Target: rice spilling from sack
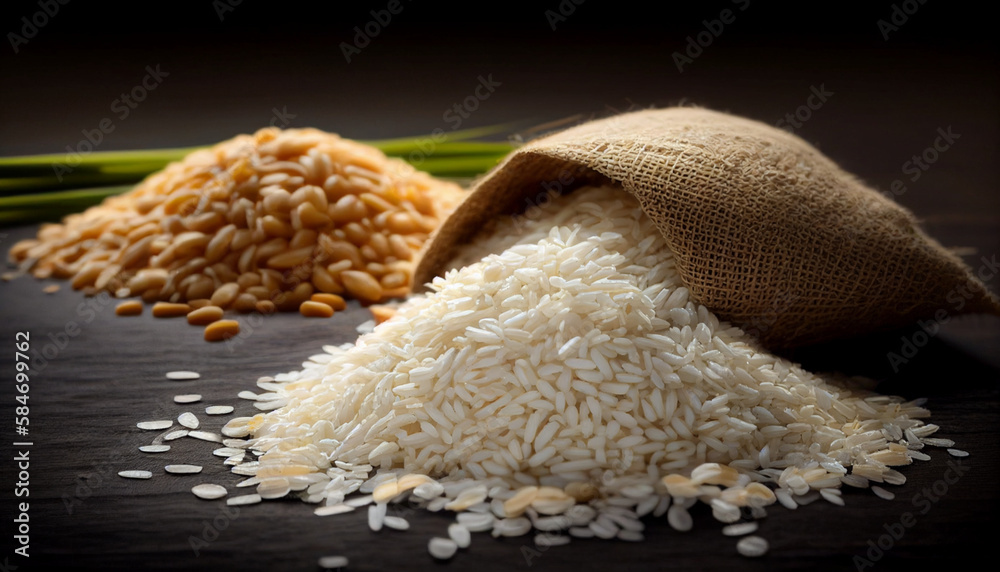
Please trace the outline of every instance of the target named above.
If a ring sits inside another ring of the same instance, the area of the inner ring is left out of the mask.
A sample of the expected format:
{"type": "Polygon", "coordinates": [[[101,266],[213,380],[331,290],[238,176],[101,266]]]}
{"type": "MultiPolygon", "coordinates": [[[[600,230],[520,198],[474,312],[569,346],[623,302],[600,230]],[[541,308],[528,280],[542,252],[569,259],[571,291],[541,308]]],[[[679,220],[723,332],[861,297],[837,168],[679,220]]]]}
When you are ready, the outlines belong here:
{"type": "Polygon", "coordinates": [[[351,345],[327,348],[298,371],[262,379],[258,385],[270,391],[255,403],[267,413],[232,420],[222,432],[231,437],[249,437],[241,446],[262,453],[259,460],[233,468],[265,490],[291,491],[309,502],[339,507],[354,491],[374,492],[376,504],[404,495],[431,510],[471,510],[493,520],[483,528],[497,535],[525,534],[530,529],[631,540],[641,539],[641,515],[667,513],[674,528],[691,528],[687,508],[701,498],[724,523],[763,515],[766,504],[802,501],[822,490],[827,501],[840,503],[840,485],[868,486],[869,481],[902,484],[904,476],[890,467],[910,464],[936,427],[918,420],[930,414],[918,404],[837,385],[760,349],[749,336],[688,299],[666,242],[632,197],[615,188],[587,188],[553,200],[540,218],[515,217],[500,221],[462,258],[468,264],[434,280],[430,294],[409,298],[392,318],[351,345]],[[560,523],[543,522],[547,515],[564,515],[560,523]]]}

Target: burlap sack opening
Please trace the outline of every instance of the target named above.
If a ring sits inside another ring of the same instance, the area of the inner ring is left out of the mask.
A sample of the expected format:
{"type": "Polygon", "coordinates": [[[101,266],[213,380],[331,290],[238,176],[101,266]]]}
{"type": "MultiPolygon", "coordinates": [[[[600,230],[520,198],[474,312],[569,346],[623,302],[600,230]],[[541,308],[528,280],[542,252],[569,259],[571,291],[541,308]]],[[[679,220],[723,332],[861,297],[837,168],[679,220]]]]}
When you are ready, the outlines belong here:
{"type": "Polygon", "coordinates": [[[414,282],[422,285],[445,271],[459,246],[468,242],[489,220],[505,213],[544,217],[546,196],[587,184],[613,182],[636,197],[676,254],[679,271],[693,298],[774,348],[786,348],[910,324],[919,319],[933,318],[939,310],[958,313],[958,296],[965,302],[960,311],[1000,314],[1000,302],[959,258],[921,231],[912,213],[855,179],[799,137],[760,122],[697,108],[673,108],[635,112],[587,123],[527,144],[479,181],[461,206],[441,225],[423,251],[414,282]]]}

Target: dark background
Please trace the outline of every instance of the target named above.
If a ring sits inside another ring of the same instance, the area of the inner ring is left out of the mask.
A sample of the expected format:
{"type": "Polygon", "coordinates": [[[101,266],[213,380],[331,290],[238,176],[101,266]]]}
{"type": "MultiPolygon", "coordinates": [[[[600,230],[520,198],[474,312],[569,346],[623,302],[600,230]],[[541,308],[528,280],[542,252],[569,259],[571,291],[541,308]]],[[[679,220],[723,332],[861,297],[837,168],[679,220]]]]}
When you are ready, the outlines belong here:
{"type": "MultiPolygon", "coordinates": [[[[290,127],[317,127],[354,138],[417,136],[456,126],[448,111],[473,93],[482,76],[500,84],[459,127],[522,121],[512,136],[531,137],[531,126],[597,117],[639,108],[692,104],[744,115],[772,124],[797,111],[806,119],[796,131],[847,169],[883,191],[899,179],[906,188],[895,199],[915,212],[930,235],[961,251],[974,269],[1000,254],[997,41],[992,13],[971,3],[934,1],[801,4],[750,2],[665,3],[657,7],[618,1],[507,3],[501,5],[407,2],[348,63],[341,48],[389,2],[351,5],[253,2],[99,3],[71,0],[28,39],[22,19],[43,10],[37,2],[6,2],[0,11],[0,155],[66,152],[108,117],[114,126],[96,147],[105,150],[208,144],[268,125],[278,112],[290,127]],[[674,58],[726,8],[736,17],[680,71],[674,58]],[[149,65],[169,74],[123,119],[114,102],[141,82],[149,65]],[[932,146],[940,128],[961,136],[916,178],[906,163],[932,146]],[[816,109],[803,108],[814,88],[832,94],[816,109]],[[883,36],[878,20],[891,22],[895,12],[898,28],[883,36]],[[13,49],[11,32],[28,40],[13,49]]],[[[100,305],[87,323],[78,306],[85,299],[67,287],[48,297],[32,279],[0,283],[0,348],[26,329],[41,346],[75,320],[82,331],[32,379],[31,560],[12,555],[13,462],[0,460],[0,559],[28,571],[45,562],[88,569],[312,569],[321,554],[349,555],[354,569],[431,567],[425,541],[445,531],[445,517],[410,513],[410,533],[368,533],[362,513],[318,520],[299,502],[273,502],[246,508],[196,557],[188,541],[220,514],[220,503],[200,501],[185,491],[199,478],[159,475],[151,481],[125,481],[114,476],[119,469],[159,466],[134,449],[151,438],[133,427],[138,420],[177,416],[170,395],[195,390],[216,403],[229,403],[258,376],[291,370],[323,344],[349,341],[367,312],[352,305],[350,312],[323,323],[276,315],[234,351],[206,344],[184,323],[114,319],[110,305],[100,305]],[[181,390],[161,374],[181,367],[201,370],[206,379],[181,390]]],[[[913,358],[894,371],[886,359],[917,332],[916,328],[802,350],[791,356],[814,369],[844,371],[880,379],[882,392],[926,397],[943,434],[971,452],[970,469],[874,566],[875,570],[953,566],[991,552],[1000,495],[994,485],[1000,458],[997,443],[1000,319],[969,317],[950,319],[913,358]]],[[[892,503],[848,490],[846,509],[819,502],[791,513],[777,507],[761,528],[773,551],[759,562],[740,559],[706,512],[696,513],[696,530],[683,536],[651,521],[644,544],[576,541],[526,561],[523,538],[498,541],[480,536],[450,564],[454,569],[670,568],[855,569],[851,559],[914,506],[912,497],[945,477],[948,455],[932,451],[933,460],[903,470],[910,479],[892,503]]],[[[231,484],[239,480],[208,458],[209,443],[177,443],[168,461],[205,464],[205,480],[231,484]]],[[[0,382],[0,459],[10,459],[13,362],[3,357],[0,382]]],[[[5,249],[35,227],[0,228],[0,243],[5,249]]],[[[1000,291],[995,273],[987,284],[1000,291]]]]}

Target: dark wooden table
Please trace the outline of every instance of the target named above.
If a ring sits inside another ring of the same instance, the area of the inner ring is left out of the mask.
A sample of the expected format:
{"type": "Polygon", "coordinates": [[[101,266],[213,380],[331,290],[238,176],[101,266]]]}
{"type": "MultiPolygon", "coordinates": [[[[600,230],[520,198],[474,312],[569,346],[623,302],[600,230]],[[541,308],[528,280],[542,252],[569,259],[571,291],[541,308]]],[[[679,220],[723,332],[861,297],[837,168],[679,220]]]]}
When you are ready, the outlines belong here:
{"type": "MultiPolygon", "coordinates": [[[[108,104],[142,77],[144,65],[160,63],[171,75],[106,138],[101,149],[193,145],[219,140],[266,125],[276,110],[288,110],[290,126],[314,126],[360,138],[425,133],[452,126],[443,113],[470,94],[481,74],[503,84],[462,123],[463,128],[527,118],[542,121],[685,101],[777,123],[791,113],[805,119],[794,130],[865,181],[886,191],[901,180],[895,199],[915,212],[930,234],[947,246],[962,247],[975,269],[1000,256],[1000,111],[995,42],[986,19],[930,2],[885,41],[875,22],[892,14],[891,5],[830,9],[822,18],[754,4],[680,73],[673,56],[720,11],[698,4],[665,21],[643,17],[614,20],[612,3],[585,3],[552,31],[540,6],[523,12],[526,24],[511,26],[506,11],[491,24],[420,21],[416,2],[348,65],[339,46],[370,19],[367,8],[344,13],[338,23],[294,21],[301,30],[265,32],[275,14],[244,2],[220,21],[208,2],[200,13],[165,7],[148,34],[120,32],[100,9],[72,4],[1,66],[0,154],[59,152],[110,113],[108,104]],[[914,178],[912,155],[922,155],[949,128],[960,135],[914,178]]],[[[351,341],[369,312],[355,305],[330,320],[308,320],[296,315],[269,316],[237,345],[209,344],[185,321],[115,317],[112,302],[86,298],[67,287],[44,295],[44,282],[23,278],[0,284],[0,372],[0,546],[3,569],[41,569],[41,565],[104,570],[312,570],[321,555],[344,554],[354,570],[407,570],[448,566],[455,570],[858,569],[855,557],[874,558],[872,570],[950,568],[994,555],[1000,460],[1000,320],[992,316],[950,319],[896,372],[887,359],[918,331],[914,328],[800,350],[790,356],[816,371],[840,371],[879,379],[881,392],[927,398],[933,421],[970,456],[961,462],[961,477],[943,449],[903,471],[909,480],[889,502],[863,491],[845,490],[846,508],[818,502],[795,511],[773,508],[759,531],[772,545],[764,559],[742,559],[706,509],[694,510],[695,530],[683,535],[650,518],[643,544],[590,540],[537,552],[528,538],[497,540],[481,533],[447,565],[434,562],[426,552],[428,538],[446,533],[447,515],[406,511],[412,530],[369,532],[364,512],[321,518],[299,501],[272,501],[227,512],[224,502],[198,500],[188,490],[197,482],[238,483],[212,452],[213,444],[181,438],[167,454],[151,455],[137,451],[156,434],[136,429],[137,421],[168,418],[212,404],[235,404],[237,416],[256,411],[234,396],[262,375],[291,371],[323,345],[351,341]],[[30,448],[14,447],[14,335],[30,331],[33,358],[30,395],[30,448]],[[14,555],[17,501],[29,502],[30,559],[14,555]],[[15,498],[18,452],[30,450],[30,498],[15,498]],[[204,464],[199,476],[165,475],[166,463],[204,464]],[[916,521],[880,555],[870,544],[888,546],[887,530],[897,531],[909,512],[916,521]],[[202,372],[199,381],[168,382],[163,373],[181,368],[202,372]],[[194,391],[205,396],[196,406],[175,405],[171,396],[194,391]],[[119,469],[153,470],[148,482],[118,478],[119,469]]],[[[2,250],[37,231],[36,226],[0,228],[2,250]]],[[[199,415],[210,430],[225,420],[199,415]]],[[[1000,290],[995,272],[986,279],[994,292],[1000,290]]],[[[39,9],[31,2],[22,5],[25,16],[39,9]]]]}

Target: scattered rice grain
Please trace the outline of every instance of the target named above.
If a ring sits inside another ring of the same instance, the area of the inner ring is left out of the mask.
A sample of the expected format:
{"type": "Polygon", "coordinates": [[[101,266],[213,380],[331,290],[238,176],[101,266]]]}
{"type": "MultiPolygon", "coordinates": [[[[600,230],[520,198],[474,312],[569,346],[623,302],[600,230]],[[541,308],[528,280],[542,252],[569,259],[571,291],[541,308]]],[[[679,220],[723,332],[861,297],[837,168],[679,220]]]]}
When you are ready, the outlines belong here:
{"type": "Polygon", "coordinates": [[[191,490],[193,494],[199,498],[207,500],[212,500],[221,498],[227,495],[228,493],[227,489],[220,485],[207,483],[194,486],[191,490]]]}
{"type": "Polygon", "coordinates": [[[164,467],[165,471],[172,474],[193,474],[200,473],[203,468],[202,466],[186,464],[172,464],[164,467]]]}
{"type": "Polygon", "coordinates": [[[178,381],[193,380],[199,379],[201,377],[199,373],[192,371],[172,371],[166,373],[166,378],[170,380],[178,381]]]}
{"type": "Polygon", "coordinates": [[[737,551],[742,555],[748,557],[759,557],[765,555],[769,548],[769,544],[764,538],[757,536],[747,536],[737,542],[737,551]]]}
{"type": "Polygon", "coordinates": [[[140,446],[139,449],[141,452],[150,453],[159,453],[169,451],[171,447],[168,445],[146,445],[144,446],[140,446]]]}

